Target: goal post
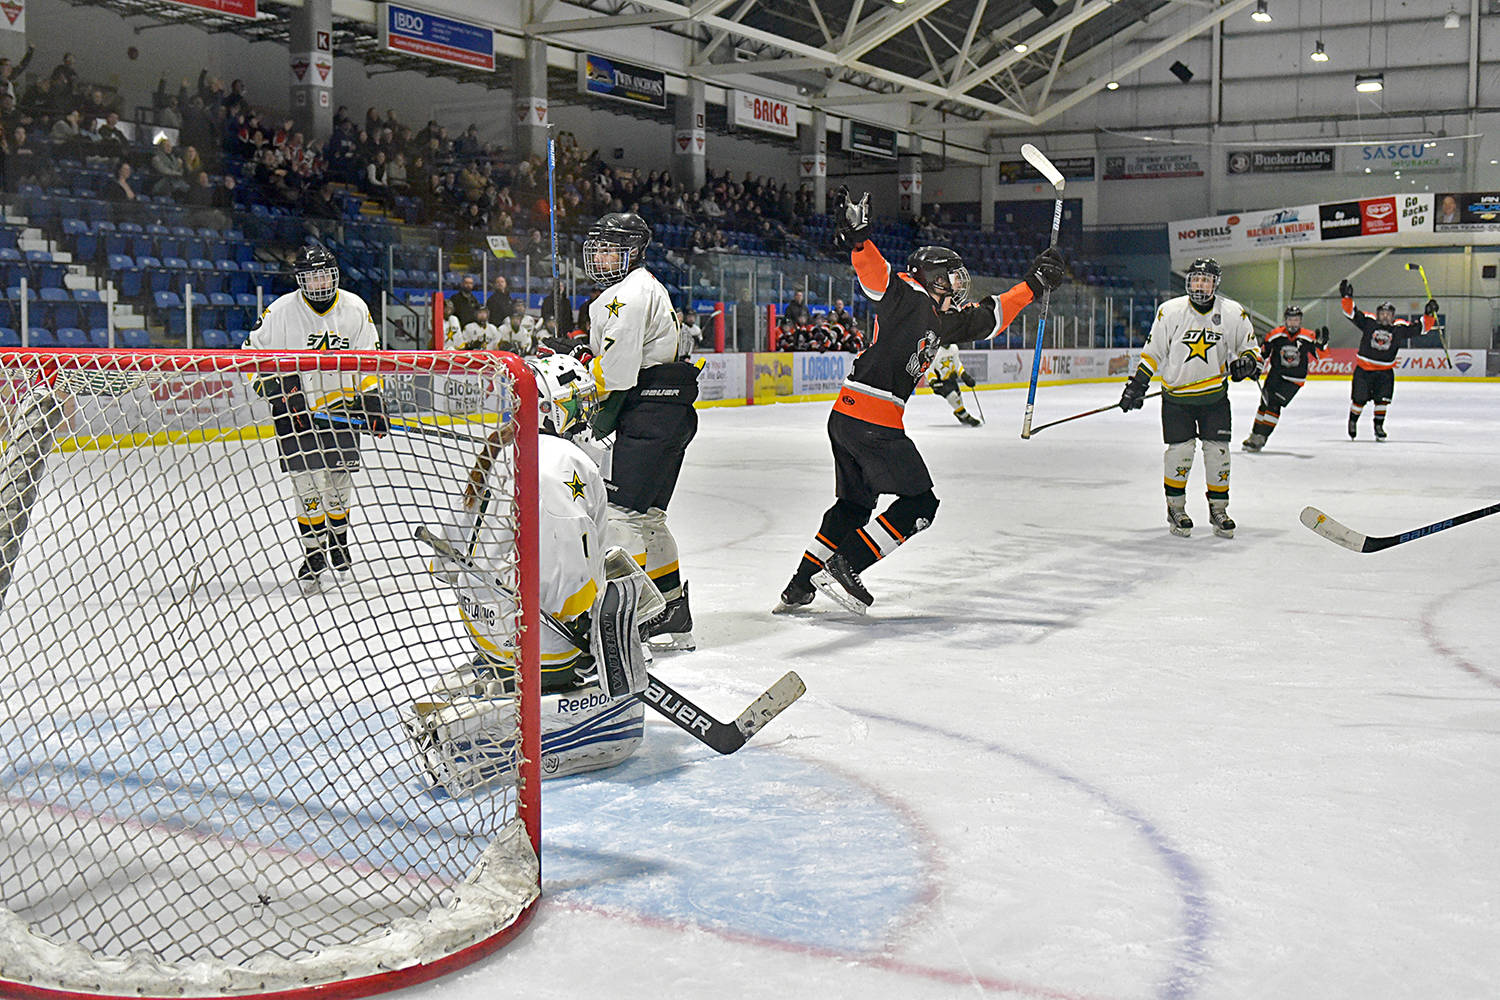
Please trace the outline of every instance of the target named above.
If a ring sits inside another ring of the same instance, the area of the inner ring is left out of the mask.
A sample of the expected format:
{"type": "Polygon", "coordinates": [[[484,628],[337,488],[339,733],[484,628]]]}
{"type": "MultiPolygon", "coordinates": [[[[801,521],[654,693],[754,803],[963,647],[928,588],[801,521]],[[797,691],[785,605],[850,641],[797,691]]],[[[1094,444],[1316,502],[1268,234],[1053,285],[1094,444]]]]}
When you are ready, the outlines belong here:
{"type": "Polygon", "coordinates": [[[499,948],[527,923],[540,895],[539,577],[536,386],[521,359],[498,352],[344,352],[1,350],[0,355],[0,841],[0,995],[25,998],[172,997],[357,997],[410,986],[472,963],[499,948]],[[484,515],[514,539],[486,568],[498,582],[493,604],[460,603],[413,528],[456,525],[480,453],[492,465],[484,515]],[[437,731],[424,721],[434,703],[457,692],[484,709],[468,729],[437,731]],[[297,383],[311,410],[289,434],[256,387],[297,383]],[[490,657],[514,666],[514,679],[473,670],[481,637],[490,657]],[[328,553],[327,571],[299,578],[313,550],[328,553]]]}

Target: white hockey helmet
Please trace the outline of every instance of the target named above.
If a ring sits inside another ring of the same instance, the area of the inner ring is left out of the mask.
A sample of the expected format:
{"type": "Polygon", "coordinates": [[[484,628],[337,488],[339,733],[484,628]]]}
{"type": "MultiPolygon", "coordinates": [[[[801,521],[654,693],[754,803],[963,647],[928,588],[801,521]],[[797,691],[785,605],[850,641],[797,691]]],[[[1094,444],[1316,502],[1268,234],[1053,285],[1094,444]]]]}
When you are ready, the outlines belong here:
{"type": "Polygon", "coordinates": [[[570,355],[554,354],[542,358],[528,360],[537,382],[540,429],[544,432],[564,436],[587,425],[593,413],[596,397],[594,379],[586,367],[570,355]]]}

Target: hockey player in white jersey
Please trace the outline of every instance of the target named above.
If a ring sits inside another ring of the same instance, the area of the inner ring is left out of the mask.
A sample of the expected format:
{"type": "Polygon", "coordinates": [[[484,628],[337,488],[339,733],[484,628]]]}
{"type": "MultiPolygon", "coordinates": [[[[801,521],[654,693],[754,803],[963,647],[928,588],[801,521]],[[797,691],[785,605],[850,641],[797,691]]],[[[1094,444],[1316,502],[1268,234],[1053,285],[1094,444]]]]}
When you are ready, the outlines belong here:
{"type": "MultiPolygon", "coordinates": [[[[377,376],[328,370],[258,376],[252,386],[270,404],[282,470],[289,474],[299,511],[297,522],[305,556],[296,576],[305,591],[316,591],[327,568],[346,575],[353,566],[348,523],[353,494],[352,473],[360,467],[360,432],[366,431],[382,437],[388,429],[377,376]]],[[[303,246],[292,265],[299,290],[280,296],[270,304],[249,336],[248,347],[258,350],[374,350],[379,340],[367,306],[359,296],[339,287],[339,267],[333,255],[321,246],[303,246]]]]}
{"type": "Polygon", "coordinates": [[[1258,347],[1249,315],[1239,303],[1217,293],[1223,271],[1213,258],[1198,258],[1186,271],[1186,294],[1168,300],[1159,307],[1138,367],[1122,393],[1120,407],[1127,411],[1140,408],[1151,378],[1158,375],[1162,383],[1162,425],[1165,444],[1164,475],[1168,526],[1173,535],[1188,536],[1194,523],[1186,512],[1186,488],[1194,458],[1194,438],[1202,442],[1210,519],[1216,535],[1232,538],[1236,525],[1226,512],[1229,497],[1231,420],[1226,377],[1238,381],[1256,376],[1260,363],[1258,347]]]}
{"type": "Polygon", "coordinates": [[[946,344],[937,351],[927,372],[928,386],[934,394],[943,397],[953,409],[955,417],[964,425],[976,427],[981,425],[983,421],[969,412],[964,403],[960,382],[972,388],[976,385],[975,380],[964,368],[955,344],[946,344]]]}
{"type": "MultiPolygon", "coordinates": [[[[528,363],[537,378],[541,433],[537,443],[539,498],[540,610],[556,624],[540,630],[543,773],[548,777],[614,765],[633,753],[644,733],[644,703],[631,693],[644,687],[645,668],[639,633],[638,604],[660,608],[662,602],[636,564],[623,553],[607,551],[606,487],[596,464],[564,435],[586,426],[594,397],[592,376],[577,360],[563,354],[528,363]],[[621,673],[635,675],[635,684],[616,685],[621,673]]],[[[448,785],[473,786],[457,760],[445,760],[433,733],[475,733],[494,721],[515,674],[515,593],[503,584],[499,569],[514,560],[514,524],[509,509],[500,509],[510,470],[496,459],[510,436],[496,431],[472,468],[461,509],[443,531],[445,543],[432,562],[433,572],[457,591],[460,615],[477,653],[470,666],[477,682],[462,681],[415,707],[416,715],[427,723],[412,731],[429,769],[448,785]]]]}
{"type": "Polygon", "coordinates": [[[687,586],[681,575],[677,545],[666,523],[666,511],[677,482],[686,449],[696,431],[697,368],[684,360],[690,351],[665,288],[643,265],[651,228],[635,213],[608,213],[591,228],[583,249],[585,273],[602,289],[589,307],[589,342],[592,371],[601,403],[592,425],[596,439],[614,434],[607,483],[609,498],[610,544],[622,547],[637,560],[668,603],[661,615],[645,624],[645,633],[659,649],[694,649],[687,586]]]}

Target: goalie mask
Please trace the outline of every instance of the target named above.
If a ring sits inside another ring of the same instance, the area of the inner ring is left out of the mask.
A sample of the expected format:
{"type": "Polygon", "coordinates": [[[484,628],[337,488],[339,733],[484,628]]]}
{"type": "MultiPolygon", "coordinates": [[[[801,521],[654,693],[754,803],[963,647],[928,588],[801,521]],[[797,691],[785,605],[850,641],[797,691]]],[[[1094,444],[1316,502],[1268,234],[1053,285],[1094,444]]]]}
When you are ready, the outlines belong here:
{"type": "Polygon", "coordinates": [[[328,249],[315,245],[307,245],[299,250],[293,264],[294,275],[300,291],[309,304],[317,308],[322,308],[333,301],[338,291],[340,274],[337,260],[328,249]]]}
{"type": "Polygon", "coordinates": [[[939,312],[949,312],[963,306],[969,301],[970,277],[961,257],[954,251],[945,247],[928,246],[917,249],[908,257],[907,270],[933,299],[939,312]]]}
{"type": "Polygon", "coordinates": [[[1301,329],[1303,317],[1303,312],[1299,307],[1293,306],[1288,306],[1284,311],[1283,317],[1285,328],[1290,332],[1295,332],[1301,329]]]}
{"type": "Polygon", "coordinates": [[[539,426],[544,433],[564,436],[587,425],[593,413],[595,398],[595,385],[593,377],[581,363],[569,355],[555,354],[540,359],[527,361],[535,376],[537,384],[539,416],[539,426]]]}
{"type": "Polygon", "coordinates": [[[646,249],[653,235],[650,227],[637,213],[606,213],[590,228],[583,247],[584,269],[588,278],[601,286],[608,286],[621,280],[633,269],[643,264],[646,249]]]}
{"type": "Polygon", "coordinates": [[[1186,271],[1186,292],[1191,302],[1200,307],[1207,307],[1214,301],[1222,276],[1222,270],[1218,262],[1212,258],[1196,258],[1186,271]]]}

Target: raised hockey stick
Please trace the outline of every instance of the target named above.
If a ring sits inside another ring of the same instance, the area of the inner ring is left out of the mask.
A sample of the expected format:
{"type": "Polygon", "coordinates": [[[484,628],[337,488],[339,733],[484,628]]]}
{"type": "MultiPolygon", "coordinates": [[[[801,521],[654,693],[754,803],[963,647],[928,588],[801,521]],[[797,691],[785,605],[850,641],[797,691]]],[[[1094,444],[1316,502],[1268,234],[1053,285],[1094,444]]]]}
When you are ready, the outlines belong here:
{"type": "MultiPolygon", "coordinates": [[[[1061,424],[1093,415],[1121,408],[1117,402],[1110,405],[1093,409],[1033,427],[1030,431],[1031,434],[1039,433],[1041,430],[1061,424]]],[[[1162,395],[1162,389],[1146,394],[1142,399],[1149,399],[1162,395]]]]}
{"type": "MultiPolygon", "coordinates": [[[[674,724],[720,754],[731,754],[739,749],[757,732],[805,693],[805,684],[794,671],[789,671],[758,696],[730,723],[719,721],[652,674],[647,673],[648,683],[646,690],[635,695],[674,724]]],[[[414,538],[428,545],[442,557],[474,571],[481,571],[476,563],[461,554],[447,541],[423,526],[415,528],[414,538]]],[[[561,636],[581,651],[591,652],[584,642],[550,613],[541,612],[542,624],[561,636]]],[[[493,579],[486,581],[518,601],[519,595],[503,581],[493,579]]]]}
{"type": "Polygon", "coordinates": [[[1368,536],[1353,530],[1312,506],[1305,507],[1300,516],[1301,522],[1317,534],[1341,546],[1356,552],[1374,552],[1418,539],[1452,527],[1492,515],[1500,512],[1500,502],[1473,511],[1394,535],[1384,536],[1368,536]]]}
{"type": "MultiPolygon", "coordinates": [[[[1021,146],[1021,153],[1028,163],[1053,185],[1059,197],[1055,200],[1050,246],[1055,247],[1058,241],[1063,203],[1061,195],[1065,184],[1063,176],[1045,155],[1031,143],[1021,146]]],[[[1043,341],[1050,303],[1050,289],[1044,292],[1042,310],[1038,324],[1031,377],[1021,434],[1022,439],[1028,439],[1033,432],[1031,425],[1043,346],[1043,341]]]]}
{"type": "MultiPolygon", "coordinates": [[[[1408,262],[1405,267],[1409,270],[1416,270],[1421,278],[1427,300],[1432,300],[1432,295],[1422,264],[1415,262],[1408,262]]],[[[1445,332],[1442,327],[1434,325],[1444,352],[1449,368],[1453,368],[1453,363],[1449,355],[1445,332]]]]}

